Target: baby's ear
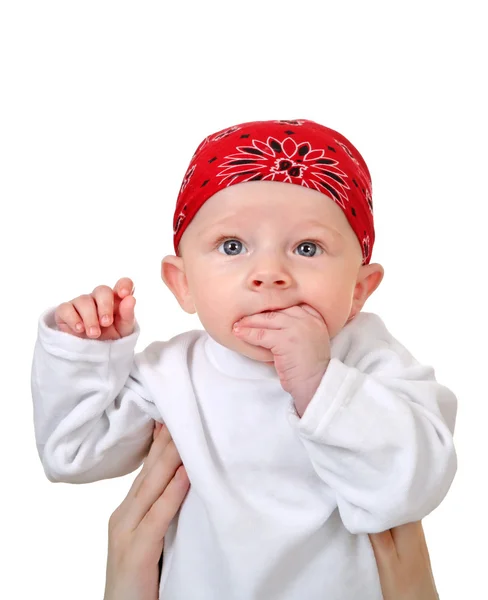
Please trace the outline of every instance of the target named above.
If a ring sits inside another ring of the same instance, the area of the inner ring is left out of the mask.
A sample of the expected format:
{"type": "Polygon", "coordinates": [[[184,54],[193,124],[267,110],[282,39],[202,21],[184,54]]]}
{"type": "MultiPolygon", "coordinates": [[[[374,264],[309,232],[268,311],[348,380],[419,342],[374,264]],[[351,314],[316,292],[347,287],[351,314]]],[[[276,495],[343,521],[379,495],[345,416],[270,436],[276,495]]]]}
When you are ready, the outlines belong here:
{"type": "Polygon", "coordinates": [[[357,282],[355,287],[351,312],[351,316],[358,314],[362,309],[367,300],[379,286],[384,276],[384,269],[380,264],[372,263],[374,264],[362,265],[358,273],[357,282]]]}
{"type": "Polygon", "coordinates": [[[197,313],[190,292],[184,266],[183,259],[180,257],[169,255],[162,259],[161,268],[161,276],[164,282],[173,294],[184,311],[190,314],[197,313]]]}

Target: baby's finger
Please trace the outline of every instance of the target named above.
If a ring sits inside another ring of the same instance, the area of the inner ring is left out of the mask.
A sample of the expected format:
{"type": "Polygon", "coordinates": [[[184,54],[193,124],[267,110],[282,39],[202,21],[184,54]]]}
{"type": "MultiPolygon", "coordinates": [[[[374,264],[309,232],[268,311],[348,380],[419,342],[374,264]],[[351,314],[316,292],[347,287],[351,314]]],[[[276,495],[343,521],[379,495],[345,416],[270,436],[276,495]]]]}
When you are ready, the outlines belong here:
{"type": "Polygon", "coordinates": [[[132,280],[128,277],[124,277],[119,279],[116,283],[112,291],[121,298],[123,298],[130,294],[132,294],[134,290],[134,284],[132,280]]]}
{"type": "Polygon", "coordinates": [[[83,333],[85,328],[84,327],[82,319],[71,302],[64,302],[57,307],[54,316],[57,327],[61,330],[67,332],[66,329],[73,333],[78,335],[83,333]]]}
{"type": "Polygon", "coordinates": [[[240,339],[250,344],[271,350],[277,347],[277,334],[279,334],[281,330],[268,329],[257,327],[245,327],[235,326],[233,330],[234,334],[240,339]]]}
{"type": "Polygon", "coordinates": [[[290,316],[278,311],[268,311],[270,312],[258,313],[241,318],[235,325],[238,328],[252,327],[253,328],[278,329],[282,329],[291,323],[290,316]]]}
{"type": "Polygon", "coordinates": [[[96,303],[99,322],[101,326],[106,327],[110,326],[113,321],[114,295],[113,290],[108,286],[104,285],[100,285],[93,290],[92,295],[96,303]]]}
{"type": "Polygon", "coordinates": [[[94,300],[91,295],[83,295],[74,299],[72,303],[82,319],[87,336],[93,338],[99,337],[101,333],[96,305],[94,300]]]}
{"type": "Polygon", "coordinates": [[[115,315],[114,324],[121,337],[124,337],[129,335],[134,331],[135,319],[134,309],[136,302],[135,296],[129,295],[120,301],[115,315]]]}
{"type": "Polygon", "coordinates": [[[318,319],[322,322],[324,322],[324,320],[322,316],[319,312],[309,305],[305,304],[302,304],[298,307],[305,311],[318,319]]]}

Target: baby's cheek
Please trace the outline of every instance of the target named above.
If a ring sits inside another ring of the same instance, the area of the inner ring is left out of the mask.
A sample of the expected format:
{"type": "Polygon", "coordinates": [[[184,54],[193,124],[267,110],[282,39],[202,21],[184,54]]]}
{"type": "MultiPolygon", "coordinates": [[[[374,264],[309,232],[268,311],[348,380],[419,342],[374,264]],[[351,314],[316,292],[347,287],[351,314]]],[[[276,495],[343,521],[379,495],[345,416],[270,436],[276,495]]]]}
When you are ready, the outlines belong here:
{"type": "Polygon", "coordinates": [[[326,312],[322,313],[330,338],[335,337],[343,328],[348,320],[350,311],[349,305],[345,300],[343,305],[334,306],[329,308],[326,312]]]}

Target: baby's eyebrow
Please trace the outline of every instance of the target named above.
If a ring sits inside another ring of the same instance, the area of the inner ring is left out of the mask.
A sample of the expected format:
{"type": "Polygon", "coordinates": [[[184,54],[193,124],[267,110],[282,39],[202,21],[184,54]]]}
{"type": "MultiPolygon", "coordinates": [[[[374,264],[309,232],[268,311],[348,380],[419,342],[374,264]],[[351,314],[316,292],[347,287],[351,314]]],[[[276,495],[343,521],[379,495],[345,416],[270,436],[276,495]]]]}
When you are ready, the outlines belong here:
{"type": "Polygon", "coordinates": [[[313,220],[307,220],[309,221],[304,221],[300,223],[300,226],[307,227],[314,227],[319,228],[328,232],[336,236],[338,236],[343,237],[343,236],[340,231],[332,227],[328,226],[323,223],[319,221],[313,220]]]}
{"type": "MultiPolygon", "coordinates": [[[[213,232],[227,228],[234,228],[239,225],[239,221],[234,218],[230,217],[231,218],[222,219],[202,228],[201,231],[207,234],[212,234],[213,232]]],[[[242,222],[241,225],[242,228],[242,222]]]]}
{"type": "MultiPolygon", "coordinates": [[[[243,225],[235,215],[231,215],[219,220],[204,228],[202,232],[204,235],[211,236],[216,232],[220,233],[225,229],[233,228],[235,230],[238,226],[242,231],[243,225]]],[[[327,225],[320,221],[309,219],[309,220],[298,222],[294,227],[302,230],[313,227],[326,232],[330,236],[336,239],[339,238],[343,240],[344,236],[340,231],[333,227],[327,225]]]]}

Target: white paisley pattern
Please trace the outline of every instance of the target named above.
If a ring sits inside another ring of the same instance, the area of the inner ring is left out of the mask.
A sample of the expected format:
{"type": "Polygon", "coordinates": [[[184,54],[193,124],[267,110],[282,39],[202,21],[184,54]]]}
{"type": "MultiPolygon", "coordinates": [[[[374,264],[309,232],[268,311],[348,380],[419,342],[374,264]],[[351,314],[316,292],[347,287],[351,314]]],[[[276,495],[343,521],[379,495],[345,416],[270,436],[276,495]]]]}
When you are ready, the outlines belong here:
{"type": "Polygon", "coordinates": [[[223,163],[219,165],[220,171],[216,174],[227,187],[235,183],[238,178],[240,182],[264,180],[271,180],[299,184],[306,187],[314,186],[320,192],[327,193],[344,209],[349,200],[347,192],[350,188],[346,181],[347,175],[337,166],[339,162],[323,149],[313,149],[311,144],[307,142],[297,144],[293,138],[289,137],[281,141],[269,136],[265,142],[254,138],[249,145],[236,147],[237,153],[226,156],[223,163]],[[303,178],[306,171],[308,176],[303,178]]]}

